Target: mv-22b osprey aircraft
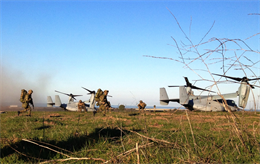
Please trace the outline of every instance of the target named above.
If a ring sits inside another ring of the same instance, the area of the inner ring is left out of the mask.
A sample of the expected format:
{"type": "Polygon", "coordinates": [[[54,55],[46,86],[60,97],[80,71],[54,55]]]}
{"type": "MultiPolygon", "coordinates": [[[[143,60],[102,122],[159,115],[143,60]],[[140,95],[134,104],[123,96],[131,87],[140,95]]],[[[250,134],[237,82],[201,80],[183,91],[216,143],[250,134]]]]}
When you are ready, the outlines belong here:
{"type": "MultiPolygon", "coordinates": [[[[169,99],[166,91],[165,88],[160,88],[160,104],[163,105],[168,105],[169,101],[177,102],[186,108],[192,111],[194,110],[203,111],[225,111],[224,105],[223,104],[223,100],[219,95],[215,95],[199,96],[194,95],[192,89],[197,89],[211,92],[213,92],[208,90],[200,88],[195,86],[190,83],[187,77],[184,77],[186,82],[186,86],[168,86],[171,87],[179,87],[179,98],[177,99],[169,99]]],[[[239,107],[244,108],[246,107],[250,91],[250,87],[254,89],[253,85],[249,84],[248,81],[255,80],[259,80],[260,78],[250,79],[246,77],[240,78],[214,74],[215,75],[224,77],[232,79],[236,81],[241,81],[241,84],[237,92],[228,94],[222,94],[231,110],[232,111],[237,111],[241,109],[237,107],[237,106],[233,100],[226,99],[229,98],[233,98],[239,96],[239,107]]],[[[259,86],[254,85],[254,86],[259,87],[259,86]]]]}
{"type": "MultiPolygon", "coordinates": [[[[53,105],[58,106],[66,110],[71,111],[78,111],[78,102],[75,102],[73,101],[77,99],[74,97],[81,96],[83,95],[74,95],[70,93],[70,94],[65,93],[57,91],[54,91],[69,96],[69,99],[67,104],[62,104],[60,99],[59,95],[55,95],[55,103],[53,103],[51,96],[47,96],[47,107],[52,107],[53,105]]],[[[95,93],[97,92],[89,90],[83,87],[82,88],[88,91],[91,96],[89,100],[87,101],[83,101],[85,104],[86,110],[90,112],[95,112],[98,110],[95,107],[95,102],[94,97],[95,99],[95,93]]]]}

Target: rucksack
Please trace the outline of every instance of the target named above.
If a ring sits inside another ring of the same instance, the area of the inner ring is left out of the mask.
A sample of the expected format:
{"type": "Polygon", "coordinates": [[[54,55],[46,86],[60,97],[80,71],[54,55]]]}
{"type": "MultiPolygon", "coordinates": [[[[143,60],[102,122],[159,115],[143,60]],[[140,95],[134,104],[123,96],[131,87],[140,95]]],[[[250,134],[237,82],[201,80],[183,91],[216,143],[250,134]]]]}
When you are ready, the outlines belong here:
{"type": "Polygon", "coordinates": [[[103,95],[103,91],[99,88],[97,91],[96,95],[95,96],[95,101],[98,102],[100,98],[101,95],[103,95]]]}
{"type": "Polygon", "coordinates": [[[24,89],[21,90],[20,102],[25,103],[27,101],[24,99],[26,94],[27,94],[27,91],[24,89]]]}

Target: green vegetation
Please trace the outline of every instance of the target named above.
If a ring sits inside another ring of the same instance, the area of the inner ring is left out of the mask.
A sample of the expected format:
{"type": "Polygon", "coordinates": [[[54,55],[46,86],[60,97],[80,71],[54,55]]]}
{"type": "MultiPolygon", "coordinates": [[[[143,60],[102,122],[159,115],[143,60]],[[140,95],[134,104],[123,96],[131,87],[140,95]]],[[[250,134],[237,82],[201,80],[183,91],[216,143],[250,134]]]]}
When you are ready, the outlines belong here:
{"type": "Polygon", "coordinates": [[[125,105],[120,105],[119,108],[120,111],[124,111],[125,109],[125,105]]]}
{"type": "Polygon", "coordinates": [[[258,163],[260,160],[260,134],[259,130],[260,122],[259,118],[260,113],[250,112],[235,112],[236,118],[232,119],[232,114],[225,112],[188,112],[184,111],[164,112],[151,112],[141,113],[124,111],[122,112],[111,112],[105,117],[98,113],[94,118],[92,113],[64,112],[33,112],[33,117],[20,116],[18,117],[16,112],[9,112],[1,115],[1,163],[52,163],[55,161],[59,163],[81,163],[85,162],[108,163],[184,163],[188,162],[211,163],[258,163]]]}

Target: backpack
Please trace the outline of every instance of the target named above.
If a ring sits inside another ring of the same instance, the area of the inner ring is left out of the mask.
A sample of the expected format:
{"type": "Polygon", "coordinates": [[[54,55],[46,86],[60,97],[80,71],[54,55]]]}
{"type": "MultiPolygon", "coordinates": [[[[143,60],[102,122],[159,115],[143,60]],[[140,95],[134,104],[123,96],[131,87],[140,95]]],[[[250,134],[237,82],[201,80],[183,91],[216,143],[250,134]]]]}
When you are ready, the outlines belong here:
{"type": "Polygon", "coordinates": [[[24,98],[25,98],[25,96],[27,93],[28,92],[24,89],[21,90],[20,102],[25,103],[26,102],[24,98]]]}
{"type": "Polygon", "coordinates": [[[95,96],[95,101],[98,102],[100,98],[101,95],[103,95],[103,91],[99,88],[97,91],[96,95],[95,96]]]}

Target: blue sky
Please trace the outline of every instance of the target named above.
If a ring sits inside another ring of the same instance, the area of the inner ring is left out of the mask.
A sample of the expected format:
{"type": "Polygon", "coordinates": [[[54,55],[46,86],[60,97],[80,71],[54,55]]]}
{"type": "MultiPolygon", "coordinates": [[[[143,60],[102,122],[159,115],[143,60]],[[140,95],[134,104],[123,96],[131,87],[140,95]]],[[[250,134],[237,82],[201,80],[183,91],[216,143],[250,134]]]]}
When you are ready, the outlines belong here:
{"type": "MultiPolygon", "coordinates": [[[[113,96],[110,100],[112,104],[135,105],[141,99],[149,105],[159,105],[159,88],[165,86],[171,98],[178,98],[178,89],[166,87],[170,85],[185,85],[184,76],[188,76],[191,82],[200,78],[196,73],[184,67],[182,63],[171,60],[163,60],[144,56],[168,57],[179,60],[179,55],[172,37],[181,45],[181,43],[189,44],[174,18],[172,14],[176,17],[183,30],[194,44],[198,44],[214,23],[213,27],[203,41],[207,41],[211,38],[245,39],[260,32],[259,22],[260,15],[247,15],[253,13],[259,13],[260,1],[137,1],[61,1],[42,0],[38,1],[12,1],[2,0],[1,5],[1,60],[2,76],[1,80],[2,97],[10,99],[19,99],[20,89],[34,89],[34,102],[45,102],[47,95],[56,96],[55,89],[66,93],[81,94],[85,95],[79,99],[85,100],[89,98],[81,87],[85,87],[95,91],[99,88],[110,90],[109,94],[113,96]]],[[[229,93],[237,90],[239,84],[220,84],[221,93],[229,93]]],[[[246,40],[246,43],[254,50],[259,52],[259,35],[246,40]]],[[[223,74],[219,64],[214,64],[209,66],[212,73],[223,74]]],[[[245,75],[243,71],[236,71],[231,68],[227,75],[241,77],[245,75]]],[[[255,62],[260,60],[259,53],[249,53],[245,55],[255,62]]],[[[199,48],[201,53],[207,49],[216,47],[217,42],[204,45],[199,48]]],[[[189,66],[193,69],[206,69],[199,60],[189,66]]],[[[252,71],[259,77],[259,62],[252,71]]],[[[207,73],[198,71],[199,74],[207,79],[212,77],[207,73]]],[[[203,87],[210,85],[204,82],[197,82],[196,86],[203,87]]],[[[236,44],[230,43],[228,49],[237,48],[236,44]]],[[[246,64],[249,61],[242,57],[240,61],[246,64]]],[[[61,94],[62,101],[67,101],[67,97],[61,94]]],[[[259,96],[259,89],[254,89],[255,95],[259,96]]],[[[219,54],[214,55],[210,58],[220,58],[219,54]]],[[[197,57],[197,54],[190,54],[189,57],[197,57]]],[[[252,72],[248,71],[247,76],[252,76],[252,72]]],[[[208,59],[206,63],[212,63],[208,59]]],[[[176,106],[172,102],[170,106],[176,106]]],[[[240,50],[237,55],[241,54],[240,50]]]]}

